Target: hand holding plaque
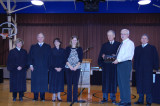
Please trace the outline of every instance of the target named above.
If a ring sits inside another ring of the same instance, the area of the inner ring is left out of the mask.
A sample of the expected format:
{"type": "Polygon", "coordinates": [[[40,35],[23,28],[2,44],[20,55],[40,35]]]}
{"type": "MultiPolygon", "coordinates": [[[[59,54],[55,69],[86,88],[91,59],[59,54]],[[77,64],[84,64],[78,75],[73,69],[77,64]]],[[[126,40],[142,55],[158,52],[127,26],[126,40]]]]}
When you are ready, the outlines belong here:
{"type": "Polygon", "coordinates": [[[105,55],[104,60],[105,63],[111,63],[116,60],[116,55],[112,54],[114,55],[105,55]]]}

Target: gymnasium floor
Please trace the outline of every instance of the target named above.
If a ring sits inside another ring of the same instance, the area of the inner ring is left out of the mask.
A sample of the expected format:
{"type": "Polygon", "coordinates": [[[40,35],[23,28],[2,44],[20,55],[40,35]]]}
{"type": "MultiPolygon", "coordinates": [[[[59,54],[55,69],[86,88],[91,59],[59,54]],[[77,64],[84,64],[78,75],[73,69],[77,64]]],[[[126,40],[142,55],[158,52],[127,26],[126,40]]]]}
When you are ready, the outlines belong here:
{"type": "MultiPolygon", "coordinates": [[[[82,94],[83,95],[79,97],[79,101],[81,99],[87,101],[84,103],[67,103],[66,100],[67,95],[66,94],[66,85],[65,88],[65,92],[60,94],[62,95],[61,97],[63,101],[64,102],[52,102],[51,100],[52,94],[48,93],[46,93],[46,100],[45,102],[39,101],[35,101],[37,102],[32,101],[33,97],[33,95],[30,91],[30,80],[27,80],[27,92],[23,95],[26,96],[22,99],[25,99],[21,102],[17,100],[18,101],[14,102],[12,100],[12,95],[9,91],[9,80],[7,79],[5,79],[3,83],[0,83],[0,106],[70,106],[72,104],[74,106],[116,106],[112,104],[110,100],[109,101],[108,103],[102,104],[99,102],[103,99],[102,98],[101,86],[91,86],[91,92],[92,93],[88,94],[87,89],[84,89],[82,94]]],[[[132,87],[131,90],[132,97],[131,95],[132,101],[132,106],[139,106],[133,104],[138,98],[135,87],[132,87]]],[[[119,90],[118,93],[116,95],[116,100],[118,103],[120,97],[119,90]]],[[[152,106],[160,106],[160,104],[152,104],[152,106]]],[[[146,106],[144,105],[138,105],[141,106],[146,106]]],[[[80,88],[79,91],[80,93],[80,88]]]]}

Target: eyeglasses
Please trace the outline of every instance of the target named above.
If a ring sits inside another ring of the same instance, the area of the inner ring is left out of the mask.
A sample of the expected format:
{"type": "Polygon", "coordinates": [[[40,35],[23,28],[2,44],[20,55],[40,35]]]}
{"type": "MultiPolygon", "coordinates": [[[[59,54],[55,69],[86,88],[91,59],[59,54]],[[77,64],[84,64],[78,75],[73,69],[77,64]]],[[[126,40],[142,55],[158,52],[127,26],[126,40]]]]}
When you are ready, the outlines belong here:
{"type": "Polygon", "coordinates": [[[127,35],[129,34],[121,33],[121,35],[127,35]]]}

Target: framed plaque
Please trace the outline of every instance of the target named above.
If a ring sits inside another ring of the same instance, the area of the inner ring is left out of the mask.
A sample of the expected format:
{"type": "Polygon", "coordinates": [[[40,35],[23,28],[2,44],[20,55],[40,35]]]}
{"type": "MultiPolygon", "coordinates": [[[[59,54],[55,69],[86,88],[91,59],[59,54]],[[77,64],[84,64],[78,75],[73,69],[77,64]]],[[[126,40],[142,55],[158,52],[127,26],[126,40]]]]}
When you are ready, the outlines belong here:
{"type": "Polygon", "coordinates": [[[104,60],[105,63],[111,63],[116,60],[116,56],[114,55],[105,55],[104,60]]]}

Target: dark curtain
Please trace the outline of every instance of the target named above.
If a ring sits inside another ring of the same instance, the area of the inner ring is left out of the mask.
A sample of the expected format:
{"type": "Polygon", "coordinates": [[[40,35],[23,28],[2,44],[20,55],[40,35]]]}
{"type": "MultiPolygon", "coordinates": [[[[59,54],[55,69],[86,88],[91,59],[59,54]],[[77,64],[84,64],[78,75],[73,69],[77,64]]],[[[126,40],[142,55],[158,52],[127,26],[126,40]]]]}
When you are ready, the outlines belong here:
{"type": "Polygon", "coordinates": [[[24,47],[28,52],[31,45],[37,42],[36,38],[37,34],[41,32],[44,33],[45,37],[45,42],[50,44],[53,48],[53,43],[52,43],[54,38],[58,37],[62,40],[63,44],[62,47],[64,48],[69,44],[70,36],[75,35],[79,36],[81,45],[84,50],[88,48],[89,47],[93,47],[93,48],[89,50],[85,55],[84,53],[84,58],[91,58],[92,60],[92,66],[97,66],[97,60],[101,45],[107,41],[106,31],[112,29],[116,31],[116,39],[117,41],[121,41],[120,36],[120,30],[123,28],[128,28],[130,31],[130,38],[134,41],[136,46],[140,44],[140,39],[142,34],[148,34],[150,38],[150,44],[151,44],[155,45],[158,50],[160,56],[160,35],[159,37],[160,29],[160,14],[19,14],[17,15],[18,29],[18,37],[22,38],[25,42],[24,47]]]}
{"type": "MultiPolygon", "coordinates": [[[[6,39],[2,39],[1,35],[0,37],[0,67],[2,65],[3,66],[4,65],[5,67],[7,60],[9,49],[9,39],[8,38],[6,39]]],[[[7,18],[7,15],[3,14],[0,14],[0,24],[4,22],[6,22],[7,18]]],[[[0,34],[2,31],[2,27],[0,27],[0,34]]]]}
{"type": "Polygon", "coordinates": [[[2,39],[2,37],[0,37],[0,65],[5,66],[7,61],[8,54],[9,50],[9,39],[8,38],[6,39],[2,39]]]}

